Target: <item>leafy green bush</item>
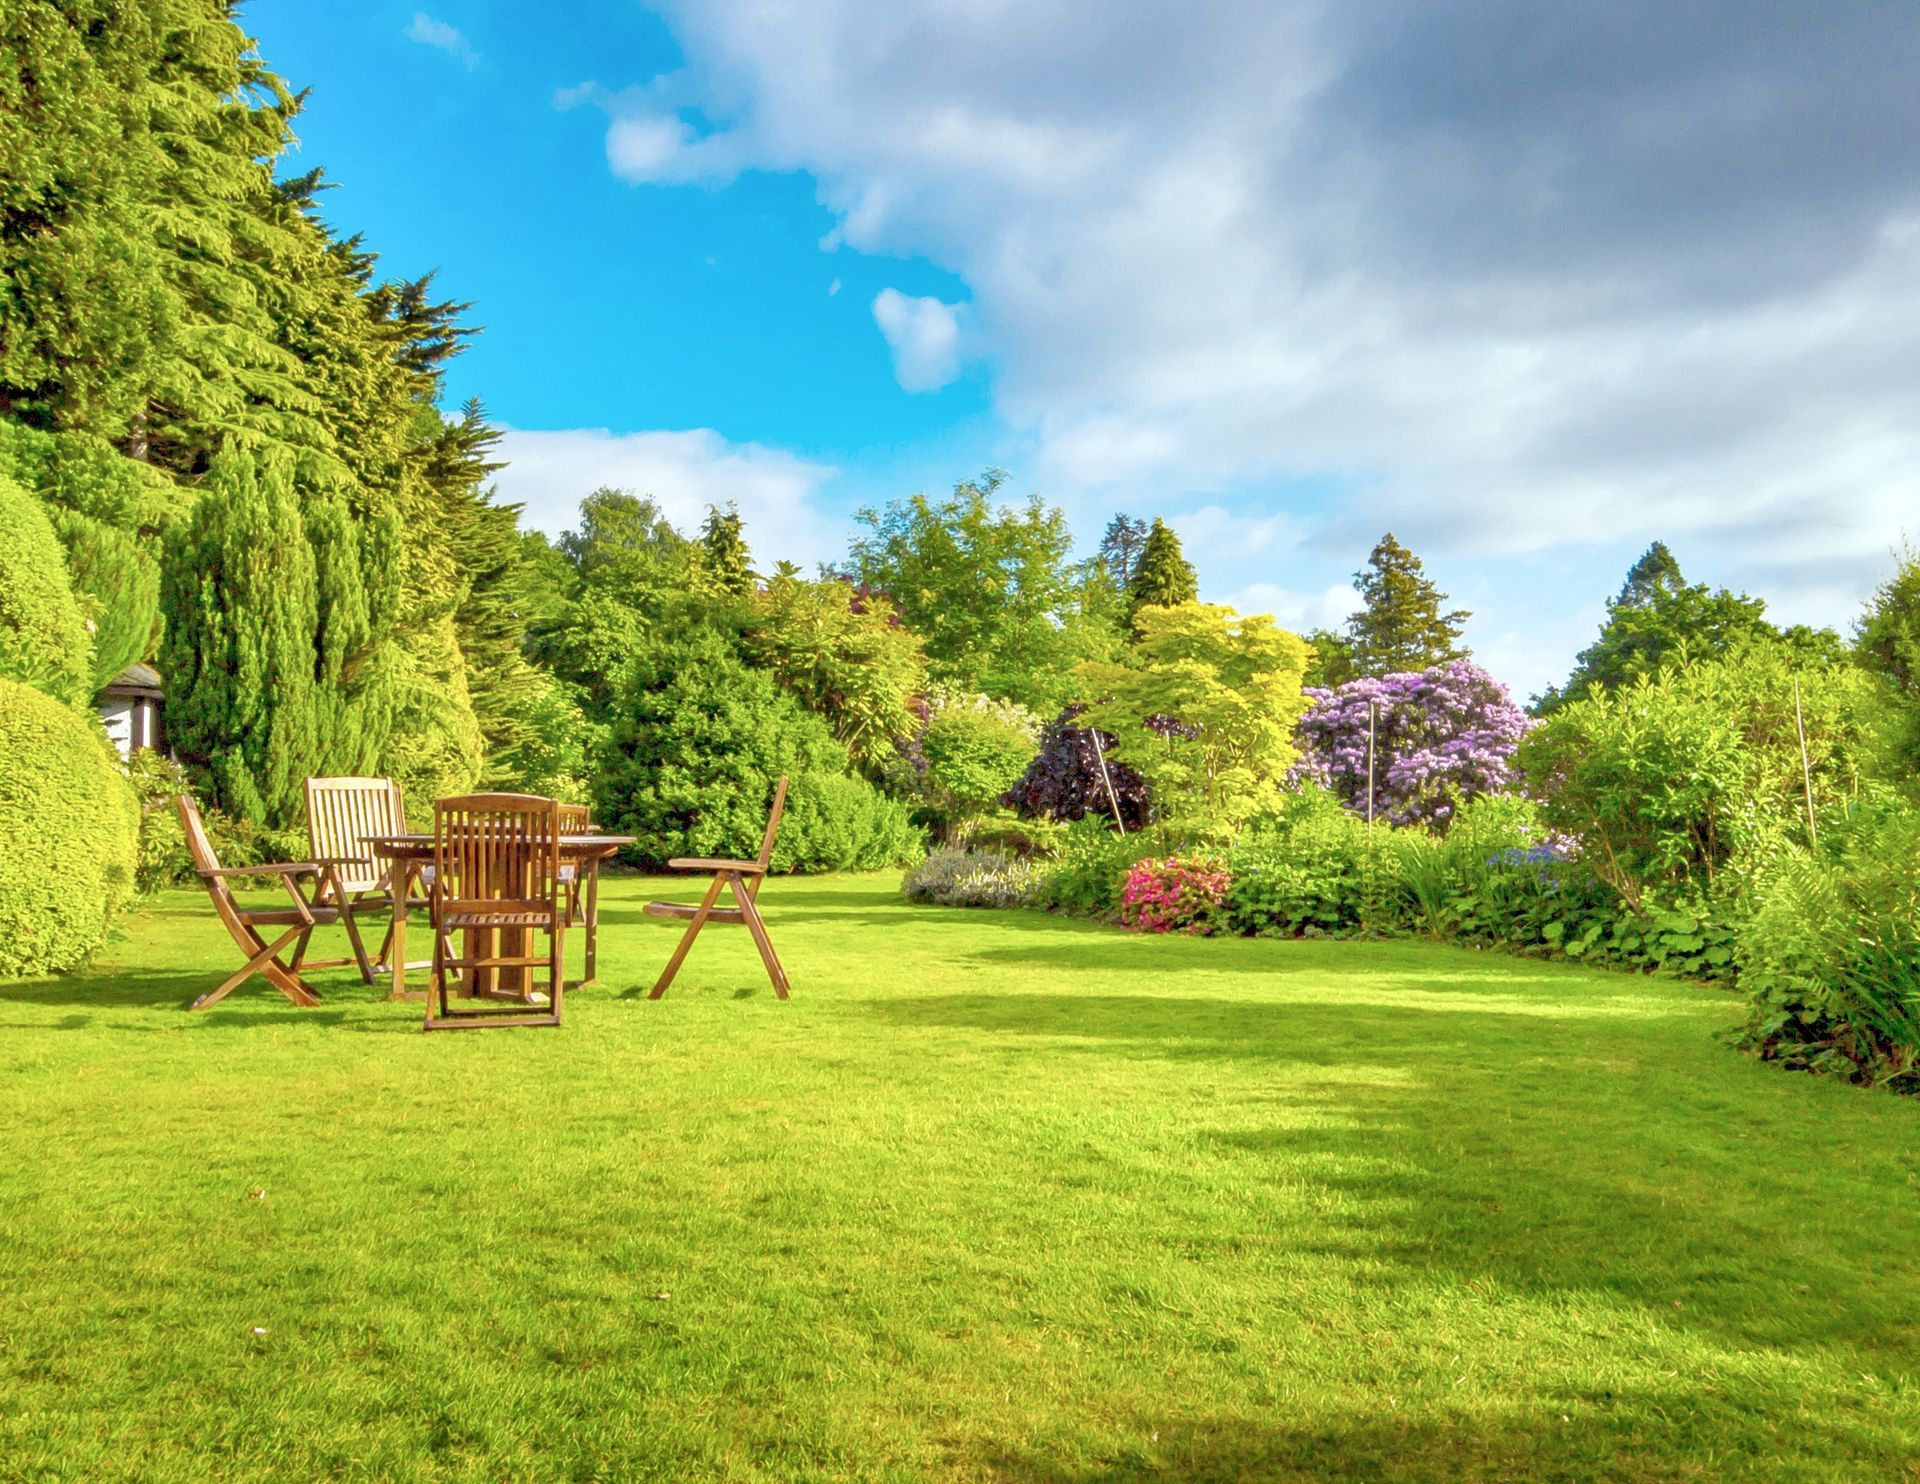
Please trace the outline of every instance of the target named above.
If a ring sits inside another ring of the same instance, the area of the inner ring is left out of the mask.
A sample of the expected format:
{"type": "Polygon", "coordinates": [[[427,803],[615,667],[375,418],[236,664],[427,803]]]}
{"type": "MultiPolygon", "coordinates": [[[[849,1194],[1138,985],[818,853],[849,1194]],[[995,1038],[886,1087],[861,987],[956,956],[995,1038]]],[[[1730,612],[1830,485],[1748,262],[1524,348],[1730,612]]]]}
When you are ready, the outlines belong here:
{"type": "Polygon", "coordinates": [[[1106,820],[1092,815],[1068,825],[1055,857],[1038,870],[1032,904],[1069,915],[1104,918],[1118,915],[1127,873],[1136,862],[1150,857],[1163,856],[1178,848],[1178,841],[1160,831],[1139,832],[1123,836],[1113,831],[1106,820]]]}
{"type": "Polygon", "coordinates": [[[842,870],[876,870],[918,859],[924,852],[924,840],[904,804],[885,795],[862,777],[809,771],[791,783],[786,810],[773,855],[773,869],[784,872],[818,872],[842,870]]]}
{"type": "Polygon", "coordinates": [[[1034,891],[1042,872],[1035,863],[996,851],[943,849],[934,851],[902,878],[902,893],[908,902],[951,906],[1004,908],[1031,905],[1034,891]]]}
{"type": "Polygon", "coordinates": [[[826,728],[769,674],[749,669],[723,635],[705,629],[639,654],[618,699],[595,783],[599,817],[638,840],[628,858],[654,866],[678,856],[750,857],[758,851],[777,778],[844,773],[848,758],[826,728]]]}
{"type": "Polygon", "coordinates": [[[139,805],[96,721],[25,684],[0,678],[0,979],[64,971],[77,966],[99,946],[114,915],[135,890],[139,805]]]}
{"type": "MultiPolygon", "coordinates": [[[[136,877],[136,889],[143,894],[167,886],[182,884],[193,879],[193,865],[173,799],[189,790],[189,782],[180,764],[151,749],[143,748],[134,752],[127,765],[127,776],[140,804],[136,877]]],[[[238,860],[228,861],[222,856],[223,864],[243,864],[238,860]]],[[[204,816],[212,832],[212,816],[204,816]]]]}
{"type": "Polygon", "coordinates": [[[44,505],[9,478],[0,475],[0,678],[21,682],[74,706],[87,704],[93,693],[91,640],[72,586],[65,557],[44,505]]]}
{"type": "MultiPolygon", "coordinates": [[[[140,806],[136,887],[142,894],[168,886],[192,884],[197,880],[174,800],[191,789],[186,771],[176,762],[148,748],[135,751],[125,767],[140,806]]],[[[202,804],[201,814],[211,848],[223,867],[307,859],[310,841],[304,828],[268,829],[231,816],[214,807],[202,804]]],[[[237,890],[279,890],[278,884],[269,878],[253,881],[238,878],[230,884],[237,890]]]]}
{"type": "Polygon", "coordinates": [[[1576,839],[1595,873],[1636,906],[1643,896],[1715,895],[1719,876],[1769,847],[1772,837],[1801,816],[1803,782],[1795,699],[1805,726],[1811,785],[1818,806],[1836,805],[1883,765],[1882,695],[1873,678],[1852,665],[1813,663],[1786,643],[1753,642],[1711,662],[1681,663],[1562,707],[1535,728],[1520,745],[1519,762],[1549,826],[1576,839]]]}
{"type": "Polygon", "coordinates": [[[1756,908],[1737,945],[1742,983],[1751,1000],[1751,1016],[1741,1041],[1763,1057],[1797,1067],[1920,1091],[1920,809],[1881,796],[1830,816],[1814,850],[1784,852],[1763,870],[1756,884],[1756,908]]]}
{"type": "Polygon", "coordinates": [[[1227,899],[1227,923],[1236,932],[1269,936],[1351,934],[1369,924],[1370,910],[1388,898],[1381,877],[1397,863],[1391,849],[1392,832],[1384,826],[1374,832],[1372,849],[1366,824],[1324,789],[1309,787],[1284,797],[1279,807],[1244,834],[1229,855],[1232,880],[1227,899]]]}
{"type": "Polygon", "coordinates": [[[1040,728],[1038,718],[1016,703],[996,700],[985,695],[940,689],[929,696],[927,724],[917,739],[918,784],[929,818],[951,842],[966,841],[975,826],[1018,781],[1037,751],[1040,728]]]}

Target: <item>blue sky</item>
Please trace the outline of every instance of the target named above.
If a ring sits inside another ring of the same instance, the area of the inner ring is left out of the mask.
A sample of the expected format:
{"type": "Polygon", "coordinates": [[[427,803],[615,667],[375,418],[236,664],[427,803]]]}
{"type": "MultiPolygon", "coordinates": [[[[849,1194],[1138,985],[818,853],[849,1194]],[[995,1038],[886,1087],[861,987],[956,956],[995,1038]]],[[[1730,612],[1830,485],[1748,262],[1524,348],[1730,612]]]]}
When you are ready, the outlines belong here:
{"type": "Polygon", "coordinates": [[[1692,576],[1764,595],[1782,620],[1845,624],[1889,560],[1920,472],[1920,110],[1906,81],[1920,57],[1920,22],[1805,7],[1625,0],[1601,13],[1477,0],[1282,0],[1256,8],[1220,0],[673,0],[538,7],[438,0],[433,7],[257,0],[244,16],[270,65],[311,94],[292,168],[326,167],[335,226],[362,233],[395,276],[431,270],[486,329],[449,378],[510,429],[502,490],[550,532],[600,482],[651,492],[690,525],[709,499],[739,501],[759,559],[828,560],[844,549],[853,509],[999,466],[1065,508],[1085,546],[1115,510],[1165,515],[1180,531],[1208,596],[1308,627],[1348,611],[1347,580],[1381,530],[1395,529],[1473,618],[1467,635],[1481,659],[1523,693],[1562,676],[1637,551],[1665,538],[1692,576]]]}

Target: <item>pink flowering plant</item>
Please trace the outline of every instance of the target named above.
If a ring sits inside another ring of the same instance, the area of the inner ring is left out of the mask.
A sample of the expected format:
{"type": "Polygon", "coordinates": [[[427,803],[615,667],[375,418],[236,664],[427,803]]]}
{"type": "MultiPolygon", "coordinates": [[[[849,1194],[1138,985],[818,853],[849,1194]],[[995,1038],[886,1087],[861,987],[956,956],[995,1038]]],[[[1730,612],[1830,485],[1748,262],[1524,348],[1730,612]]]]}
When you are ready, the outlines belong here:
{"type": "Polygon", "coordinates": [[[1198,854],[1137,861],[1129,870],[1122,893],[1120,920],[1127,926],[1150,932],[1184,931],[1190,934],[1210,934],[1223,909],[1231,879],[1225,864],[1216,857],[1198,854]]]}

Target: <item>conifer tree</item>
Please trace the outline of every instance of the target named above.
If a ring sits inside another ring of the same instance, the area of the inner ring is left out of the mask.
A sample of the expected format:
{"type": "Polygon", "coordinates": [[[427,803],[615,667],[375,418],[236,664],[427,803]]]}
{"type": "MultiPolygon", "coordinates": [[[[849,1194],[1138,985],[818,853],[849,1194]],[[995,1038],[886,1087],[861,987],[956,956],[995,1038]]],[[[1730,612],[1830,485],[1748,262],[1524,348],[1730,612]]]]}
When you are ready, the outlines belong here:
{"type": "Polygon", "coordinates": [[[1119,512],[1111,520],[1103,536],[1099,551],[1099,560],[1113,584],[1121,592],[1128,591],[1149,534],[1146,522],[1119,512]]]}
{"type": "Polygon", "coordinates": [[[1131,633],[1139,633],[1138,614],[1143,607],[1171,607],[1197,599],[1197,577],[1193,568],[1185,559],[1176,533],[1156,515],[1147,533],[1128,588],[1127,624],[1131,633]]]}
{"type": "Polygon", "coordinates": [[[1694,658],[1710,658],[1722,654],[1744,637],[1771,637],[1779,633],[1765,618],[1765,601],[1701,584],[1689,584],[1669,548],[1656,541],[1631,567],[1617,596],[1608,602],[1607,617],[1594,643],[1580,653],[1565,687],[1548,689],[1534,704],[1535,713],[1545,715],[1592,693],[1596,688],[1616,685],[1638,674],[1654,671],[1683,651],[1694,658]]]}
{"type": "Polygon", "coordinates": [[[1355,583],[1365,605],[1350,617],[1347,628],[1355,670],[1363,677],[1420,670],[1468,656],[1469,651],[1459,642],[1464,621],[1472,615],[1463,610],[1441,611],[1448,599],[1425,574],[1420,560],[1388,532],[1370,553],[1367,566],[1355,574],[1355,583]]]}
{"type": "Polygon", "coordinates": [[[319,760],[314,674],[318,613],[315,561],[295,500],[290,456],[277,450],[254,454],[234,448],[214,460],[193,518],[169,546],[161,596],[167,626],[160,659],[167,682],[165,721],[175,748],[203,783],[211,801],[241,817],[273,827],[290,826],[300,815],[304,779],[319,760]]]}
{"type": "Polygon", "coordinates": [[[735,505],[730,500],[724,512],[716,505],[710,505],[702,530],[697,557],[699,573],[708,592],[725,596],[741,596],[753,590],[754,576],[749,567],[750,554],[743,536],[743,523],[735,505]]]}

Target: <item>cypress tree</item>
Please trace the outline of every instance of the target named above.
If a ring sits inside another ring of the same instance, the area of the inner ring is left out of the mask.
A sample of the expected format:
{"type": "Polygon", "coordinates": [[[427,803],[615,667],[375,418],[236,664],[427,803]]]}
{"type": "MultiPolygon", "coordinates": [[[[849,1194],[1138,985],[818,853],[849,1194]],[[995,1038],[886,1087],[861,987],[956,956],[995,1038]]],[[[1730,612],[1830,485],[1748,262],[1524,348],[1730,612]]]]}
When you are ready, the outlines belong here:
{"type": "Polygon", "coordinates": [[[1350,617],[1347,631],[1356,671],[1366,676],[1421,670],[1470,654],[1459,641],[1468,611],[1442,612],[1447,598],[1425,574],[1421,561],[1388,532],[1370,553],[1367,566],[1354,576],[1365,605],[1350,617]]]}
{"type": "Polygon", "coordinates": [[[1176,533],[1156,516],[1142,546],[1128,589],[1127,626],[1138,637],[1137,615],[1143,607],[1169,607],[1197,600],[1197,577],[1193,568],[1185,559],[1176,533]]]}
{"type": "Polygon", "coordinates": [[[132,664],[154,657],[160,632],[159,598],[160,566],[132,534],[70,510],[54,510],[52,519],[65,551],[76,594],[85,609],[94,636],[90,691],[96,692],[132,664]]]}
{"type": "Polygon", "coordinates": [[[702,530],[697,558],[703,583],[711,593],[726,596],[741,596],[753,590],[754,576],[749,566],[750,554],[743,536],[743,523],[735,505],[730,501],[724,513],[717,505],[710,505],[702,530]]]}
{"type": "Polygon", "coordinates": [[[166,684],[165,717],[174,746],[216,804],[230,813],[274,828],[290,826],[300,817],[304,780],[320,759],[315,673],[318,614],[316,565],[294,496],[290,457],[283,452],[231,449],[214,461],[192,518],[169,546],[161,591],[166,628],[161,657],[166,684]]]}

